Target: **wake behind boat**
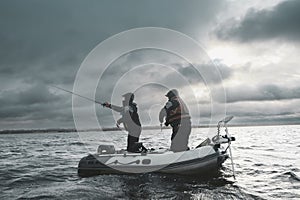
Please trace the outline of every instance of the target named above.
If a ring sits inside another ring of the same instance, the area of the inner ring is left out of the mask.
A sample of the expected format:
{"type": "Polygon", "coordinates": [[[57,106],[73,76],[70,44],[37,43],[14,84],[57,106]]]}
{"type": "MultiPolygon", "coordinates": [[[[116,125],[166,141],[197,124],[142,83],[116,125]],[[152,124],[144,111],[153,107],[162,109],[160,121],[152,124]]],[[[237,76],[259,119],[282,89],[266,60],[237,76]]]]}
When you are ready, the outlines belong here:
{"type": "MultiPolygon", "coordinates": [[[[231,155],[231,148],[230,150],[231,141],[235,141],[235,138],[230,136],[227,128],[227,124],[233,117],[229,116],[219,122],[217,135],[212,138],[208,138],[192,150],[180,152],[164,151],[166,152],[151,150],[147,152],[135,153],[130,153],[124,150],[116,151],[113,145],[99,145],[97,153],[88,155],[80,160],[78,167],[78,172],[79,176],[88,176],[100,174],[117,174],[140,173],[144,173],[153,172],[186,175],[200,175],[217,172],[222,165],[229,156],[227,150],[231,155]],[[225,134],[220,136],[220,129],[223,124],[225,130],[225,134]]],[[[232,163],[233,172],[234,174],[233,162],[231,159],[232,163]]]]}

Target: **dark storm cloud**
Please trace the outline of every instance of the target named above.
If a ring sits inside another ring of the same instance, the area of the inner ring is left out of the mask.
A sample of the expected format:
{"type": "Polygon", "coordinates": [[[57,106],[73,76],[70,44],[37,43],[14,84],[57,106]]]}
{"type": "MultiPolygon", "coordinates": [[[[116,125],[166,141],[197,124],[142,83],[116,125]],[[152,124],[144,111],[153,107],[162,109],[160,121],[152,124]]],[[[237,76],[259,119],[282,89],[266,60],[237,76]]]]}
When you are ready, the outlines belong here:
{"type": "Polygon", "coordinates": [[[222,81],[230,77],[232,73],[230,69],[225,65],[221,65],[217,67],[213,64],[212,63],[204,64],[181,64],[175,63],[177,64],[173,64],[174,68],[175,71],[163,77],[164,79],[168,80],[169,84],[176,88],[187,86],[187,84],[191,85],[195,84],[202,83],[210,85],[214,85],[222,83],[222,81]]]}
{"type": "Polygon", "coordinates": [[[239,102],[227,103],[227,115],[235,115],[235,122],[240,123],[245,123],[249,124],[253,123],[258,124],[299,124],[300,111],[299,106],[300,99],[299,99],[276,101],[268,101],[270,102],[262,101],[249,101],[245,102],[243,101],[239,102]]]}
{"type": "Polygon", "coordinates": [[[72,120],[72,114],[70,109],[71,105],[71,96],[65,96],[61,94],[56,94],[56,92],[50,92],[48,87],[42,84],[34,84],[22,89],[8,90],[2,91],[0,95],[0,117],[1,121],[0,124],[2,129],[8,126],[16,128],[23,128],[40,127],[38,128],[48,127],[65,126],[72,127],[74,126],[72,120]]]}
{"type": "MultiPolygon", "coordinates": [[[[231,69],[226,65],[219,62],[209,62],[211,63],[197,64],[192,64],[194,65],[189,64],[184,66],[185,65],[179,64],[174,64],[176,71],[185,77],[187,81],[191,83],[192,84],[201,82],[207,84],[218,84],[222,82],[224,80],[230,78],[233,73],[233,70],[231,69]]],[[[169,79],[172,80],[172,75],[173,74],[169,75],[169,79]]]]}
{"type": "MultiPolygon", "coordinates": [[[[227,88],[225,89],[226,95],[226,102],[229,103],[245,101],[262,101],[283,100],[296,99],[300,99],[300,88],[298,87],[290,87],[280,86],[269,84],[268,85],[250,86],[246,85],[242,85],[235,87],[227,88]]],[[[217,94],[222,94],[221,92],[215,91],[214,96],[217,100],[221,101],[217,94]]]]}
{"type": "Polygon", "coordinates": [[[22,90],[4,91],[1,94],[0,104],[5,107],[5,106],[14,105],[20,105],[29,106],[35,104],[45,103],[49,103],[54,102],[60,100],[59,96],[50,93],[45,85],[40,84],[36,84],[31,86],[25,90],[23,88],[22,90]]]}
{"type": "MultiPolygon", "coordinates": [[[[89,1],[75,0],[51,0],[47,1],[31,0],[22,1],[14,0],[0,1],[0,51],[1,109],[0,114],[2,123],[9,118],[18,117],[19,121],[24,120],[33,120],[39,118],[40,113],[43,113],[41,119],[47,120],[50,125],[56,126],[51,119],[56,119],[59,115],[71,118],[71,105],[63,102],[69,102],[71,96],[63,96],[59,98],[43,88],[52,84],[61,86],[65,88],[71,88],[80,65],[85,57],[97,44],[110,36],[132,28],[148,26],[156,26],[174,29],[196,37],[210,23],[214,21],[216,12],[218,12],[224,3],[220,0],[196,1],[147,1],[133,0],[121,1],[111,0],[99,1],[93,0],[89,1]]],[[[111,88],[108,80],[103,87],[111,88]]],[[[33,121],[32,126],[36,126],[33,121]]]]}
{"type": "Polygon", "coordinates": [[[289,0],[281,3],[270,9],[259,10],[249,9],[247,13],[244,18],[240,20],[232,19],[226,23],[222,24],[215,32],[218,37],[225,40],[236,40],[240,42],[246,42],[250,41],[270,39],[277,38],[281,38],[293,41],[296,40],[300,40],[300,0],[289,0]]]}
{"type": "MultiPolygon", "coordinates": [[[[201,83],[216,85],[222,83],[222,81],[230,78],[233,73],[233,69],[232,69],[218,61],[201,64],[190,64],[177,56],[164,51],[149,49],[147,50],[135,51],[123,56],[106,68],[100,79],[97,91],[97,99],[109,100],[115,87],[122,87],[126,90],[127,85],[135,85],[136,88],[143,87],[143,83],[146,82],[165,84],[172,88],[177,88],[179,89],[191,85],[201,83]],[[123,84],[117,86],[118,81],[123,78],[127,80],[122,82],[123,84]],[[126,74],[127,72],[132,75],[126,74]]],[[[148,95],[146,99],[150,99],[148,95]]]]}
{"type": "MultiPolygon", "coordinates": [[[[0,50],[1,68],[1,72],[9,74],[14,74],[26,70],[33,70],[34,65],[45,63],[45,58],[52,58],[46,61],[54,64],[50,67],[56,69],[61,66],[74,64],[73,68],[77,69],[80,62],[89,51],[100,42],[110,36],[123,31],[133,28],[147,26],[159,26],[173,29],[196,35],[194,31],[194,26],[205,26],[214,16],[219,7],[215,6],[223,4],[218,0],[210,1],[191,1],[187,2],[179,1],[128,1],[124,2],[116,1],[88,1],[70,0],[38,1],[34,0],[20,1],[9,0],[1,2],[0,11],[0,23],[1,27],[0,40],[1,52],[0,50]]],[[[47,68],[40,65],[39,68],[47,68]]]]}

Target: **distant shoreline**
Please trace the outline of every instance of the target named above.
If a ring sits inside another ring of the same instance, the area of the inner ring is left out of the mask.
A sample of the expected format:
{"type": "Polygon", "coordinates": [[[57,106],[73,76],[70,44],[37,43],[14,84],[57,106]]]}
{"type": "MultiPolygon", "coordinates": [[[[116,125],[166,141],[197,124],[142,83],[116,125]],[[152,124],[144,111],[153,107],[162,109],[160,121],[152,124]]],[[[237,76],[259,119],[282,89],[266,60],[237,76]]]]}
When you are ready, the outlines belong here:
{"type": "MultiPolygon", "coordinates": [[[[100,131],[98,132],[113,131],[121,131],[125,129],[120,129],[116,127],[109,127],[111,128],[93,129],[78,130],[74,128],[59,128],[39,129],[16,129],[0,130],[0,134],[19,134],[38,133],[36,134],[45,133],[60,133],[79,132],[95,132],[100,131]]],[[[286,123],[284,124],[229,124],[228,127],[242,127],[261,126],[275,126],[294,125],[300,125],[300,123],[286,123]]],[[[218,125],[202,125],[196,126],[198,125],[193,125],[192,128],[214,128],[218,125]]],[[[161,129],[161,127],[157,126],[147,126],[142,128],[144,129],[142,130],[154,130],[161,129]]],[[[170,125],[169,127],[163,127],[163,129],[170,129],[170,125]]]]}

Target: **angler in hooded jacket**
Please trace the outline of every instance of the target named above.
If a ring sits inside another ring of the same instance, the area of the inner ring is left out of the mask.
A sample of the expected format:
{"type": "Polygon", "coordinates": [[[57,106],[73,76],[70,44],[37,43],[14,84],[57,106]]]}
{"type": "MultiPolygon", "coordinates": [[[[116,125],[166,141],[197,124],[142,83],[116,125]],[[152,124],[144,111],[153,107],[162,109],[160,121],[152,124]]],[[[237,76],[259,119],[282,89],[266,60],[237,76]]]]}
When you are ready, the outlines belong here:
{"type": "Polygon", "coordinates": [[[188,144],[189,136],[191,132],[191,122],[189,112],[187,106],[179,96],[178,92],[176,89],[172,89],[164,96],[168,97],[168,101],[164,107],[161,110],[159,114],[159,120],[162,124],[165,117],[165,124],[166,126],[171,125],[172,128],[171,145],[170,149],[175,152],[184,151],[188,150],[188,144]]]}
{"type": "Polygon", "coordinates": [[[108,102],[104,103],[104,106],[110,108],[115,111],[120,113],[122,117],[118,120],[117,121],[118,128],[120,124],[123,123],[125,130],[128,131],[127,146],[127,151],[131,152],[135,152],[137,151],[136,147],[136,143],[139,142],[139,138],[141,133],[141,125],[138,113],[137,112],[137,104],[133,102],[134,98],[134,94],[132,93],[127,93],[123,95],[123,100],[122,102],[123,106],[116,106],[109,103],[108,102]]]}

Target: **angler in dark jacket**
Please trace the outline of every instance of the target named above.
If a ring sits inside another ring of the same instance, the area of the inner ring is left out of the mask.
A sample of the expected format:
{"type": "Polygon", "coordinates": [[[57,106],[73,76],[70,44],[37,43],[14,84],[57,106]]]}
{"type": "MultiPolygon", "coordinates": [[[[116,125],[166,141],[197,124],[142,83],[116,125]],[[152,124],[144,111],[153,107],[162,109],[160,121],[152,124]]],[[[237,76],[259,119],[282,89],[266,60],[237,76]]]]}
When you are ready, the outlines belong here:
{"type": "Polygon", "coordinates": [[[191,132],[191,124],[189,112],[187,106],[179,96],[178,92],[176,89],[172,89],[164,96],[168,97],[168,101],[164,107],[161,110],[159,114],[159,120],[162,125],[164,117],[165,119],[165,125],[167,126],[170,124],[172,128],[171,145],[170,149],[175,152],[184,151],[188,150],[188,144],[189,136],[191,132]]]}
{"type": "Polygon", "coordinates": [[[125,130],[128,131],[127,146],[127,151],[131,152],[135,152],[137,151],[135,143],[139,141],[139,139],[141,132],[141,125],[138,113],[137,112],[137,104],[133,102],[134,98],[134,94],[132,93],[127,93],[123,95],[123,103],[122,101],[123,106],[116,106],[111,104],[107,102],[103,105],[106,107],[110,108],[115,111],[120,113],[122,117],[117,121],[117,126],[118,126],[122,123],[123,123],[125,130]]]}

